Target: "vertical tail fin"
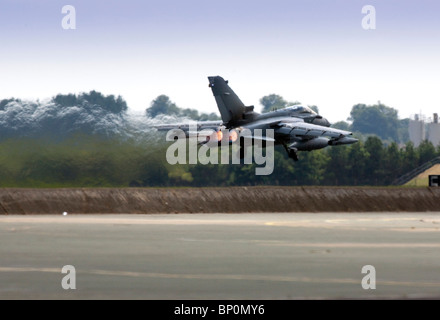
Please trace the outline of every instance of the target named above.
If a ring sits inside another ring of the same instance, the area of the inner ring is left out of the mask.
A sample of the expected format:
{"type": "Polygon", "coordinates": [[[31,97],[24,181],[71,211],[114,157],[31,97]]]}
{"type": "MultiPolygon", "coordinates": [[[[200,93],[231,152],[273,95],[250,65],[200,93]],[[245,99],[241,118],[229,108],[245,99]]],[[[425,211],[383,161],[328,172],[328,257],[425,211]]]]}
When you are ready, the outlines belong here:
{"type": "Polygon", "coordinates": [[[247,110],[247,108],[235,93],[229,86],[227,81],[225,81],[222,77],[218,76],[211,76],[213,77],[208,77],[209,81],[209,87],[211,87],[214,96],[219,110],[224,123],[233,123],[243,119],[243,115],[247,110]]]}

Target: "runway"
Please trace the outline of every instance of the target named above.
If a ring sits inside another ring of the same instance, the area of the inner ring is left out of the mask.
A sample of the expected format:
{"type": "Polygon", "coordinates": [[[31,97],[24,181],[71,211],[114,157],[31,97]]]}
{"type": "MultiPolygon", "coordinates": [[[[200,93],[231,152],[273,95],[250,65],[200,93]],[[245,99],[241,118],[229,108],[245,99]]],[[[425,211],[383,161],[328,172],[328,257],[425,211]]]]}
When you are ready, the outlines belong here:
{"type": "Polygon", "coordinates": [[[6,299],[213,299],[363,299],[440,298],[440,213],[313,213],[236,214],[86,215],[0,216],[0,299],[6,299]],[[367,275],[370,283],[374,274],[375,289],[362,287],[367,275]],[[75,289],[62,288],[67,276],[75,285],[75,289]],[[74,273],[62,273],[63,266],[74,266],[74,273]],[[362,273],[363,266],[372,266],[375,273],[362,273]]]}

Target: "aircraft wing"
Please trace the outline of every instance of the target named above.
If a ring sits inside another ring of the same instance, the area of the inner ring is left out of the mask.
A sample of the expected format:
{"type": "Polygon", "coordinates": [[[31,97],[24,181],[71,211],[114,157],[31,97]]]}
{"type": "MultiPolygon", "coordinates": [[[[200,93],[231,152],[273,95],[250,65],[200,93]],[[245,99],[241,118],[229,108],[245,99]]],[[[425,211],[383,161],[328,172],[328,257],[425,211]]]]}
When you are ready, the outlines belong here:
{"type": "Polygon", "coordinates": [[[223,125],[223,121],[203,121],[199,122],[193,121],[194,122],[189,122],[177,124],[167,124],[153,125],[153,127],[160,131],[180,130],[184,131],[187,137],[191,136],[193,137],[204,136],[208,136],[212,133],[205,132],[204,134],[200,134],[202,130],[210,130],[217,131],[223,125]]]}
{"type": "Polygon", "coordinates": [[[352,132],[347,131],[313,124],[300,121],[294,122],[283,122],[281,121],[275,125],[277,131],[281,131],[280,133],[288,131],[290,135],[299,136],[305,138],[311,138],[324,136],[332,138],[337,139],[352,135],[352,132]]]}
{"type": "MultiPolygon", "coordinates": [[[[301,119],[296,118],[282,119],[280,118],[275,121],[273,119],[269,119],[262,121],[257,121],[245,127],[253,129],[258,128],[274,129],[277,134],[292,136],[297,138],[306,140],[318,137],[328,137],[337,144],[336,141],[340,141],[341,144],[352,143],[358,140],[348,137],[352,136],[352,132],[314,124],[305,122],[301,119]]],[[[168,131],[178,129],[184,131],[187,137],[191,135],[195,137],[200,136],[200,130],[210,130],[217,131],[225,127],[222,121],[205,121],[195,122],[176,124],[166,124],[154,125],[153,127],[160,131],[168,131]]],[[[266,136],[259,137],[254,135],[251,133],[248,135],[244,134],[240,135],[244,138],[258,140],[274,140],[266,136]]],[[[208,132],[206,135],[210,135],[208,132]]]]}
{"type": "Polygon", "coordinates": [[[295,136],[302,139],[309,139],[322,136],[331,138],[331,140],[353,135],[351,132],[334,128],[304,122],[304,120],[299,118],[293,117],[287,118],[281,117],[276,119],[270,118],[262,120],[258,120],[243,127],[253,129],[274,129],[277,134],[284,135],[295,136]]]}
{"type": "Polygon", "coordinates": [[[202,121],[198,122],[194,121],[193,122],[189,122],[177,124],[165,124],[153,125],[153,127],[160,131],[167,131],[175,129],[180,129],[184,131],[188,131],[193,128],[198,129],[196,130],[211,129],[215,130],[217,129],[223,125],[223,121],[202,121]]]}

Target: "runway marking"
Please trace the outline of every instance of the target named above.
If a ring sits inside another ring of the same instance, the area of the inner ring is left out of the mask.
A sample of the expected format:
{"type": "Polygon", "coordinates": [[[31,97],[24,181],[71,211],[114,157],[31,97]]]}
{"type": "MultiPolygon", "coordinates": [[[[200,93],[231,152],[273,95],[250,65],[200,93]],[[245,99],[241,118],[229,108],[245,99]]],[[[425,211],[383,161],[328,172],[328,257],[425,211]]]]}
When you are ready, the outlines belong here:
{"type": "Polygon", "coordinates": [[[440,243],[281,243],[265,243],[259,244],[265,246],[276,246],[297,247],[330,248],[440,248],[440,243]]]}
{"type": "Polygon", "coordinates": [[[18,223],[41,224],[102,224],[107,225],[111,224],[116,226],[121,225],[201,225],[263,225],[267,221],[250,219],[251,220],[241,219],[211,219],[212,215],[206,215],[207,219],[187,218],[176,218],[176,216],[152,215],[123,217],[119,217],[116,215],[107,216],[107,215],[89,217],[84,215],[54,216],[16,216],[0,216],[0,222],[5,223],[18,223]]]}
{"type": "Polygon", "coordinates": [[[440,228],[436,227],[423,227],[417,226],[419,227],[413,227],[407,228],[409,227],[395,228],[388,228],[387,230],[391,231],[406,232],[440,232],[440,228]]]}
{"type": "Polygon", "coordinates": [[[371,219],[365,218],[355,219],[357,218],[349,219],[336,219],[314,220],[303,220],[281,221],[269,221],[264,224],[268,226],[279,227],[308,228],[331,229],[337,229],[363,231],[374,229],[379,229],[385,231],[412,232],[440,232],[440,228],[435,225],[440,224],[440,220],[431,219],[411,218],[399,217],[401,218],[375,218],[371,219]],[[397,222],[393,225],[390,225],[390,222],[397,222]]]}
{"type": "MultiPolygon", "coordinates": [[[[142,278],[180,279],[197,280],[229,280],[260,281],[283,282],[290,282],[339,284],[351,284],[360,285],[360,279],[340,278],[317,278],[305,277],[283,276],[250,275],[228,274],[186,274],[164,273],[141,272],[125,271],[116,271],[95,269],[93,270],[82,270],[77,272],[77,275],[83,274],[87,274],[103,276],[112,276],[142,278]]],[[[440,287],[440,282],[422,282],[406,281],[384,280],[377,279],[377,286],[397,286],[420,287],[440,287]]],[[[20,267],[0,267],[0,272],[8,273],[9,272],[33,272],[54,273],[61,274],[61,268],[42,268],[20,267]]]]}
{"type": "MultiPolygon", "coordinates": [[[[30,216],[0,216],[0,223],[56,224],[87,224],[94,225],[98,224],[105,225],[123,226],[152,225],[223,225],[240,226],[244,225],[255,226],[288,227],[332,229],[367,230],[373,228],[379,228],[383,230],[421,232],[420,228],[424,228],[424,232],[433,232],[440,231],[438,227],[433,225],[440,225],[440,220],[432,215],[420,217],[382,217],[378,216],[373,218],[356,217],[348,218],[328,218],[328,214],[316,215],[312,215],[312,219],[305,219],[300,217],[301,214],[288,215],[289,219],[278,221],[271,221],[271,214],[262,214],[250,215],[242,214],[240,219],[235,219],[237,215],[229,214],[191,214],[169,215],[158,214],[142,215],[74,215],[64,216],[60,215],[30,216]],[[390,225],[390,222],[395,222],[400,224],[390,225]]],[[[334,215],[340,215],[335,212],[334,215]]]]}
{"type": "MultiPolygon", "coordinates": [[[[259,245],[264,246],[278,246],[293,247],[330,248],[440,248],[440,243],[347,243],[328,243],[330,242],[322,243],[293,243],[280,240],[269,240],[247,239],[228,239],[227,242],[240,243],[250,244],[250,243],[259,245]]],[[[193,242],[208,242],[225,243],[226,241],[222,239],[207,239],[185,238],[179,238],[178,241],[193,242]]]]}

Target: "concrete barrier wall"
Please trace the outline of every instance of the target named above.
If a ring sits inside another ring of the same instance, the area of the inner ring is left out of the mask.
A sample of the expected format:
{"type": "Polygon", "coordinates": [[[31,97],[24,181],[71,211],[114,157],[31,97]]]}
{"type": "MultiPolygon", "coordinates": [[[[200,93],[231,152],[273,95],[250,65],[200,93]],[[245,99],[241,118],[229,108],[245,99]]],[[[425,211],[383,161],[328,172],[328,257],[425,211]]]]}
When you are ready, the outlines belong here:
{"type": "Polygon", "coordinates": [[[0,189],[0,214],[61,214],[65,212],[72,214],[79,214],[96,213],[100,214],[129,213],[145,214],[156,213],[224,213],[247,212],[356,212],[405,211],[409,212],[430,211],[440,211],[440,188],[395,188],[363,187],[235,187],[231,188],[110,188],[39,189],[0,189]]]}

